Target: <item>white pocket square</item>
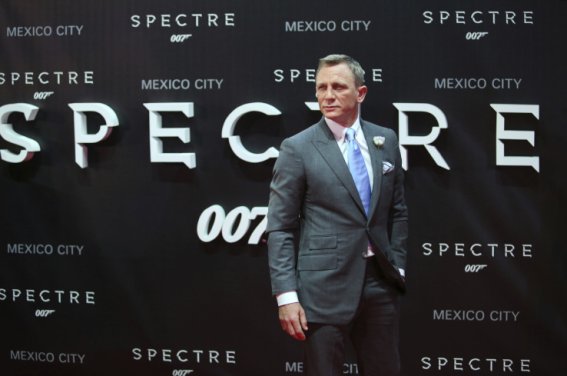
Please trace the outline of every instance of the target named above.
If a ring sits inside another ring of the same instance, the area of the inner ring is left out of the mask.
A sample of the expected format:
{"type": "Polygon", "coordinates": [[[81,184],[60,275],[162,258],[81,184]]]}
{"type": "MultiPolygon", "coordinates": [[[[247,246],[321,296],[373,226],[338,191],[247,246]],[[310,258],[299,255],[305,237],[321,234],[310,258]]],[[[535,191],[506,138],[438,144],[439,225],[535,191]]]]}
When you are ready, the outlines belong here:
{"type": "Polygon", "coordinates": [[[391,163],[383,160],[382,167],[383,174],[387,174],[394,170],[394,165],[391,163]]]}

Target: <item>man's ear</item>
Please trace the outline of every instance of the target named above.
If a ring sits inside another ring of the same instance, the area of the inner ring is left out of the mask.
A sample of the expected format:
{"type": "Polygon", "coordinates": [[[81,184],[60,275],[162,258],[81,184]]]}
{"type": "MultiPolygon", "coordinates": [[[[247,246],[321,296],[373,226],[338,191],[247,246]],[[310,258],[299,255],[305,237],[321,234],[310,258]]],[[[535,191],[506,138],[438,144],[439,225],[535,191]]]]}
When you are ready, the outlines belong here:
{"type": "Polygon", "coordinates": [[[368,88],[364,85],[361,86],[357,88],[357,92],[358,90],[357,101],[358,103],[362,103],[363,102],[368,91],[368,88]]]}

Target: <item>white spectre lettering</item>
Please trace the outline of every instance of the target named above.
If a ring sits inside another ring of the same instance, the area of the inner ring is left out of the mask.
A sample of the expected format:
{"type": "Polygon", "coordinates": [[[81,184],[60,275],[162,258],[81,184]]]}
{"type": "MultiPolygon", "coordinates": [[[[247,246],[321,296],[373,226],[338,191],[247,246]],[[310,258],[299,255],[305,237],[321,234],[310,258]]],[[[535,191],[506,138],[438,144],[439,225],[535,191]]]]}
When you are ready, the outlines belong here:
{"type": "Polygon", "coordinates": [[[477,25],[488,24],[497,25],[495,24],[514,25],[524,24],[529,25],[534,25],[534,11],[511,11],[513,10],[499,11],[494,10],[486,11],[477,10],[470,12],[457,10],[453,11],[441,10],[436,12],[428,10],[423,12],[424,24],[432,24],[437,23],[441,25],[448,23],[464,25],[471,24],[477,25]]]}
{"type": "Polygon", "coordinates": [[[71,290],[43,290],[37,291],[34,289],[26,289],[24,290],[15,288],[9,289],[0,288],[0,302],[5,301],[17,302],[18,301],[23,300],[28,303],[38,303],[77,304],[95,305],[95,292],[91,291],[83,291],[83,292],[71,290]]]}
{"type": "Polygon", "coordinates": [[[437,165],[447,170],[451,169],[436,147],[431,145],[438,137],[442,129],[448,129],[448,124],[445,115],[439,108],[433,105],[425,103],[394,103],[393,105],[398,109],[399,131],[399,137],[400,149],[402,160],[402,166],[406,171],[408,168],[408,154],[405,145],[421,145],[426,149],[437,165]],[[421,136],[409,135],[409,122],[407,112],[425,112],[430,114],[436,119],[438,126],[432,127],[431,132],[427,135],[421,136]]]}
{"type": "Polygon", "coordinates": [[[73,71],[57,71],[49,72],[45,71],[37,73],[30,71],[24,72],[0,72],[0,85],[8,84],[12,86],[19,84],[28,85],[79,85],[81,84],[90,85],[94,84],[94,71],[85,71],[81,72],[73,71]]]}
{"type": "Polygon", "coordinates": [[[162,117],[159,112],[181,112],[188,118],[194,117],[194,109],[192,101],[185,103],[145,103],[144,105],[150,112],[149,118],[150,128],[150,156],[151,162],[176,163],[184,163],[189,169],[196,168],[196,158],[195,153],[163,153],[163,143],[161,138],[166,137],[177,137],[184,143],[190,143],[190,128],[162,128],[162,117]]]}
{"type": "Polygon", "coordinates": [[[246,149],[242,143],[240,136],[234,135],[236,126],[240,118],[246,114],[252,112],[259,112],[271,116],[281,115],[281,113],[278,109],[268,104],[259,102],[255,102],[239,106],[229,114],[224,122],[222,129],[222,138],[228,139],[230,147],[235,154],[237,156],[244,161],[252,163],[259,163],[267,160],[271,158],[276,158],[279,154],[278,150],[272,146],[261,154],[253,153],[246,149]]]}
{"type": "Polygon", "coordinates": [[[469,244],[461,243],[426,243],[428,242],[422,244],[422,254],[425,256],[430,256],[435,255],[440,257],[447,256],[463,257],[467,256],[478,257],[482,256],[487,257],[494,258],[500,255],[506,258],[532,258],[532,244],[523,244],[517,245],[509,243],[500,244],[496,243],[486,243],[488,244],[478,243],[469,244]]]}
{"type": "Polygon", "coordinates": [[[183,349],[176,350],[168,349],[159,349],[149,348],[145,349],[139,348],[133,348],[132,353],[133,359],[137,361],[148,361],[146,362],[160,361],[166,363],[171,363],[175,362],[186,363],[190,362],[200,364],[236,364],[236,351],[231,350],[219,351],[221,350],[183,349]]]}
{"type": "Polygon", "coordinates": [[[132,28],[146,27],[144,28],[158,27],[165,28],[178,27],[182,28],[187,27],[218,27],[222,26],[231,27],[235,27],[235,13],[226,13],[222,14],[210,13],[182,13],[177,15],[167,14],[160,14],[132,15],[130,18],[132,28]]]}
{"type": "Polygon", "coordinates": [[[497,114],[496,125],[496,164],[499,166],[530,166],[539,173],[539,156],[505,156],[504,143],[500,140],[523,140],[528,141],[530,145],[535,146],[535,137],[533,131],[505,130],[505,121],[503,113],[530,114],[539,120],[539,105],[523,105],[501,104],[490,104],[497,114]]]}
{"type": "Polygon", "coordinates": [[[522,359],[516,360],[504,358],[500,359],[492,358],[471,358],[469,359],[461,357],[448,358],[446,357],[430,357],[426,356],[421,358],[421,369],[424,370],[466,371],[483,372],[512,372],[531,373],[530,367],[531,363],[531,359],[522,359]]]}
{"type": "MultiPolygon", "coordinates": [[[[447,118],[441,109],[429,103],[392,103],[398,111],[398,129],[402,166],[406,171],[409,167],[407,146],[423,146],[438,166],[449,171],[449,165],[436,147],[431,144],[438,139],[442,129],[448,129],[447,118]],[[428,135],[411,135],[409,129],[409,116],[410,112],[421,112],[431,114],[436,122],[428,135]]],[[[86,168],[88,164],[86,144],[99,142],[110,136],[111,128],[119,125],[116,113],[107,105],[100,103],[72,103],[68,105],[74,111],[75,147],[75,161],[82,168],[86,168]],[[87,134],[87,119],[84,113],[90,111],[101,115],[105,122],[95,134],[87,134]]],[[[150,142],[150,162],[183,163],[191,169],[196,167],[196,153],[163,153],[161,137],[178,137],[184,144],[190,141],[190,128],[162,128],[162,118],[159,112],[181,112],[188,118],[193,118],[193,102],[174,102],[170,103],[144,103],[149,112],[150,142]]],[[[497,113],[496,130],[496,166],[528,166],[539,172],[539,156],[505,156],[503,140],[524,140],[534,145],[535,136],[533,131],[514,131],[505,129],[503,113],[529,113],[539,120],[539,105],[522,105],[490,104],[497,113]]],[[[27,121],[34,120],[39,107],[24,103],[16,103],[0,106],[0,137],[22,148],[18,153],[5,149],[0,149],[0,159],[10,163],[20,163],[32,158],[34,153],[41,150],[38,142],[15,132],[11,124],[6,121],[13,112],[23,113],[27,121]]],[[[235,131],[237,123],[243,115],[252,112],[260,112],[270,116],[281,115],[280,110],[267,103],[255,102],[239,106],[228,115],[223,124],[221,136],[228,139],[231,149],[238,158],[250,163],[259,163],[278,156],[279,152],[275,147],[270,147],[261,153],[255,153],[245,148],[240,138],[235,131]]],[[[206,79],[200,82],[199,87],[220,88],[223,79],[206,79]]],[[[318,102],[304,102],[310,111],[319,111],[318,102]]],[[[281,71],[275,70],[276,79],[282,79],[281,71]]]]}
{"type": "Polygon", "coordinates": [[[310,69],[312,68],[302,70],[293,68],[293,69],[286,70],[282,69],[278,69],[274,70],[274,82],[284,82],[288,76],[290,82],[301,81],[303,80],[299,80],[303,75],[305,82],[310,82],[314,83],[315,79],[316,69],[310,69]]]}
{"type": "Polygon", "coordinates": [[[16,133],[13,129],[13,125],[7,122],[9,117],[12,113],[22,113],[24,116],[26,121],[30,121],[34,120],[39,109],[38,107],[24,103],[18,103],[14,104],[10,104],[0,107],[0,136],[7,141],[22,148],[18,153],[5,149],[0,149],[0,158],[5,161],[11,163],[20,163],[24,161],[29,160],[33,157],[34,153],[41,150],[39,143],[32,139],[16,133]]]}
{"type": "Polygon", "coordinates": [[[108,138],[111,133],[112,128],[119,125],[118,119],[116,113],[107,105],[100,103],[73,103],[68,105],[74,112],[75,149],[75,162],[82,168],[88,167],[88,150],[85,144],[90,144],[97,143],[108,138]],[[105,120],[105,124],[101,125],[97,133],[91,134],[87,134],[87,118],[84,112],[95,112],[102,116],[105,120]]]}
{"type": "MultiPolygon", "coordinates": [[[[298,82],[302,82],[315,83],[316,75],[316,69],[309,68],[303,69],[294,68],[288,69],[278,68],[273,71],[274,78],[274,82],[280,83],[283,82],[289,82],[293,83],[298,82]]],[[[374,68],[370,70],[371,72],[371,82],[382,82],[382,68],[374,68]]]]}

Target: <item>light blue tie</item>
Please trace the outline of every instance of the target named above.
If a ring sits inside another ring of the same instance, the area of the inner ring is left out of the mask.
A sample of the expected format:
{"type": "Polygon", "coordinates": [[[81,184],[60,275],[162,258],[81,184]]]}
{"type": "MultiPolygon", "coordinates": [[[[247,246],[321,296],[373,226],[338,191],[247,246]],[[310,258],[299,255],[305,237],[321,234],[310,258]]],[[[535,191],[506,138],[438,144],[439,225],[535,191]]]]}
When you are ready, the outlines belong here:
{"type": "Polygon", "coordinates": [[[355,130],[351,128],[347,128],[345,136],[347,144],[347,150],[348,166],[358,191],[366,213],[367,215],[368,213],[370,205],[371,190],[368,172],[365,165],[363,157],[358,144],[355,138],[356,134],[355,130]]]}

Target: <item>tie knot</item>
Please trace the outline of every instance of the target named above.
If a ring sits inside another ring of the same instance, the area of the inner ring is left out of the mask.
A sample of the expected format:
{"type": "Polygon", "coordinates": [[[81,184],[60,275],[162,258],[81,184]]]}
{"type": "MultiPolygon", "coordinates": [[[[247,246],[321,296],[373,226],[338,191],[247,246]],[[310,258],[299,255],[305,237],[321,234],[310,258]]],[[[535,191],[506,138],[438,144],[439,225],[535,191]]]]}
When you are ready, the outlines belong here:
{"type": "Polygon", "coordinates": [[[356,131],[352,128],[347,128],[345,135],[345,137],[347,141],[351,141],[355,139],[356,133],[356,131]]]}

